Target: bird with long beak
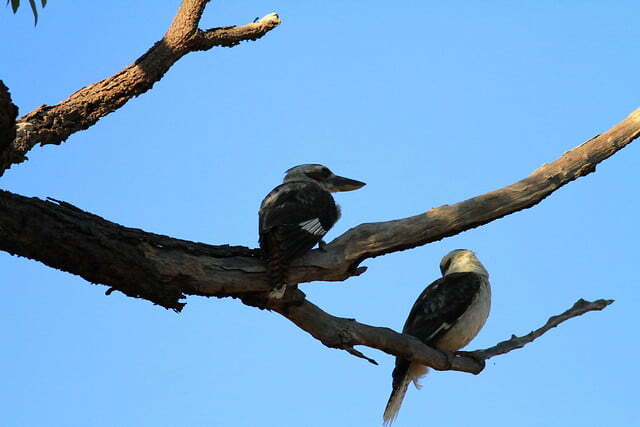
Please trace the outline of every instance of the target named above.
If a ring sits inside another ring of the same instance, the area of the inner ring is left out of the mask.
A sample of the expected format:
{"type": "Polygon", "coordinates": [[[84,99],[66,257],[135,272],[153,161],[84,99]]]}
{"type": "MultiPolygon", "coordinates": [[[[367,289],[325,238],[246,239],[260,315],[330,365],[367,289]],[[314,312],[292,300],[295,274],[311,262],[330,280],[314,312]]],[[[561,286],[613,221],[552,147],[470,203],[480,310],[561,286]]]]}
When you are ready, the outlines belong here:
{"type": "MultiPolygon", "coordinates": [[[[441,260],[440,267],[442,277],[431,283],[419,296],[413,306],[403,327],[403,333],[415,336],[429,346],[443,351],[452,352],[458,350],[468,344],[478,333],[487,319],[491,303],[491,293],[489,281],[489,274],[473,251],[465,249],[458,249],[450,252],[441,260]]],[[[392,391],[384,412],[383,419],[385,425],[392,423],[398,413],[409,384],[413,382],[416,388],[420,388],[419,381],[420,377],[427,373],[428,367],[396,356],[395,368],[392,374],[392,391]]]]}
{"type": "Polygon", "coordinates": [[[330,193],[355,190],[365,186],[364,182],[335,175],[325,166],[318,164],[303,164],[287,170],[282,184],[273,189],[262,201],[259,212],[259,240],[265,261],[272,290],[270,297],[281,298],[287,287],[287,271],[292,260],[306,253],[317,244],[324,245],[322,238],[340,217],[340,209],[330,193]]]}

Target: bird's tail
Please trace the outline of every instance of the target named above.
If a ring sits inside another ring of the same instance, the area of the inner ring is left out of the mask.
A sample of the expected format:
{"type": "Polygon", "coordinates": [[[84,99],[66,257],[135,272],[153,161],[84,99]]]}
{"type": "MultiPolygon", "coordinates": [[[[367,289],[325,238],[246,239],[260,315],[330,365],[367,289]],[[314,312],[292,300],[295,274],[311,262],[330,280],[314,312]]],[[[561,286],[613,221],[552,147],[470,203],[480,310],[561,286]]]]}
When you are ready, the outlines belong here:
{"type": "Polygon", "coordinates": [[[288,265],[285,264],[282,259],[279,252],[273,253],[268,261],[267,266],[269,280],[272,290],[269,295],[271,298],[280,299],[284,294],[286,290],[288,265]]]}
{"type": "Polygon", "coordinates": [[[396,419],[410,382],[413,382],[416,388],[420,389],[419,379],[428,372],[428,367],[417,363],[403,364],[398,364],[394,370],[393,375],[393,384],[392,391],[386,406],[383,416],[383,424],[386,426],[390,425],[396,419]]]}

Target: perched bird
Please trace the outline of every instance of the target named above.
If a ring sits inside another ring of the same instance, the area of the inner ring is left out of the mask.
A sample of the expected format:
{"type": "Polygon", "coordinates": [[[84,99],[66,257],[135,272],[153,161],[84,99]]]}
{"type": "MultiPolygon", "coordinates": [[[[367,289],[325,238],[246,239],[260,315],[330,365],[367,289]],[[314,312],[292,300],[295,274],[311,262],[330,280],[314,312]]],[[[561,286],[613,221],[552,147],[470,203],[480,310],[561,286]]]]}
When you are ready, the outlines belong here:
{"type": "MultiPolygon", "coordinates": [[[[491,297],[489,274],[473,252],[465,249],[458,249],[450,252],[441,260],[440,269],[443,277],[434,281],[418,297],[411,310],[403,328],[403,332],[416,337],[431,347],[444,351],[453,352],[467,345],[478,333],[484,324],[489,314],[491,297]]],[[[413,382],[417,389],[421,388],[418,379],[429,371],[427,367],[396,356],[396,363],[392,375],[392,391],[383,416],[384,424],[388,425],[396,418],[409,384],[413,382]]]]}
{"type": "Polygon", "coordinates": [[[269,279],[273,289],[271,296],[275,298],[281,298],[286,289],[288,267],[292,260],[304,254],[317,244],[324,245],[322,238],[340,217],[340,210],[330,193],[335,192],[357,190],[366,183],[336,175],[325,166],[318,164],[303,164],[287,170],[282,184],[273,189],[262,202],[259,212],[259,239],[264,258],[267,263],[269,279]]]}

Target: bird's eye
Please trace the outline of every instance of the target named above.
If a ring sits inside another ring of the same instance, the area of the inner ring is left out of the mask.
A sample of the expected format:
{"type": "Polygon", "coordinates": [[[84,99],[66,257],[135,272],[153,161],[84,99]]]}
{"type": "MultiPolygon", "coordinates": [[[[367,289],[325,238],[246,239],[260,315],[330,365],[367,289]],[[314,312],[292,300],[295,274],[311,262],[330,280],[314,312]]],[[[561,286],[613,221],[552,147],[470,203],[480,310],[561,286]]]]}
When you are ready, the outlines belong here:
{"type": "Polygon", "coordinates": [[[323,167],[310,172],[307,172],[307,175],[316,180],[322,181],[327,179],[331,174],[331,172],[327,167],[323,167]]]}

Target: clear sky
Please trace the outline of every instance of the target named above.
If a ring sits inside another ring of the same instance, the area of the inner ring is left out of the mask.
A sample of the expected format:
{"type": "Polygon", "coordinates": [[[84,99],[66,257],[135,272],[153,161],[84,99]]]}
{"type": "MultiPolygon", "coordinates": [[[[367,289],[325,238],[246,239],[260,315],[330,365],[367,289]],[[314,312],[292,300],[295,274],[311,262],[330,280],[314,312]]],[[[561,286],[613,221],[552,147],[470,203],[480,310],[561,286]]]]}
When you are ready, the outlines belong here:
{"type": "MultiPolygon", "coordinates": [[[[330,233],[329,240],[360,223],[402,218],[508,185],[618,122],[640,105],[638,1],[427,1],[366,1],[220,0],[209,3],[201,27],[244,24],[273,11],[280,14],[284,23],[258,42],[186,56],[151,90],[61,145],[32,149],[29,162],[14,167],[0,180],[0,187],[23,195],[61,199],[123,225],[206,243],[257,246],[257,209],[263,196],[281,181],[283,171],[299,163],[320,162],[339,173],[369,183],[360,191],[336,195],[344,215],[330,233]]],[[[378,367],[323,345],[276,314],[247,307],[236,301],[190,297],[182,314],[113,292],[29,260],[0,253],[0,335],[1,339],[0,425],[14,426],[377,426],[389,393],[393,357],[367,348],[360,349],[381,363],[378,367]]],[[[638,426],[638,305],[638,179],[640,143],[636,142],[599,166],[597,172],[564,187],[533,208],[427,246],[366,261],[367,273],[343,283],[314,283],[301,285],[311,300],[333,314],[399,330],[417,294],[438,275],[439,259],[452,248],[473,248],[491,273],[494,305],[486,326],[467,349],[483,348],[541,325],[549,316],[562,312],[578,299],[615,298],[610,308],[571,320],[525,348],[490,360],[482,375],[432,371],[421,390],[410,389],[395,426],[638,426]]],[[[0,74],[23,115],[41,104],[52,104],[131,63],[163,35],[180,2],[50,0],[36,28],[26,0],[16,16],[0,4],[0,74]]]]}

